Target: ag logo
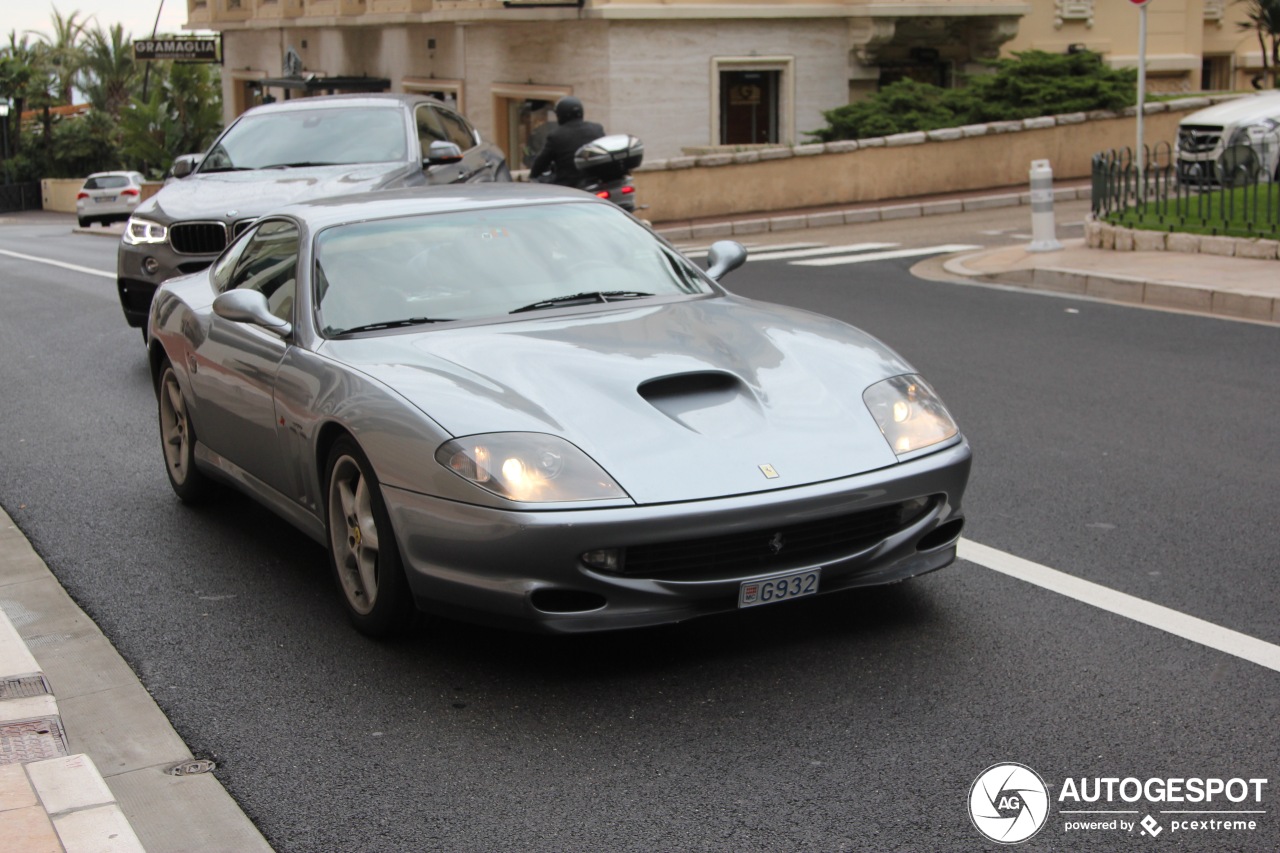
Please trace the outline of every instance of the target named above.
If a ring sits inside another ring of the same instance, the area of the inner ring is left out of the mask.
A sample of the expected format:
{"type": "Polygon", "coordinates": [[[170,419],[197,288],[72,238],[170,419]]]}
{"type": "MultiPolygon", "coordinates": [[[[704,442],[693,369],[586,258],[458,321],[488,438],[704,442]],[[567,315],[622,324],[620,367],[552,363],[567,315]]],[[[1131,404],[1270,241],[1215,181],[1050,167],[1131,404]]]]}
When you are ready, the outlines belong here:
{"type": "Polygon", "coordinates": [[[1044,825],[1048,817],[1049,799],[1045,784],[1039,775],[1028,767],[1015,763],[1001,763],[990,767],[977,777],[970,790],[968,805],[969,813],[975,828],[989,840],[1004,844],[1021,843],[1033,837],[1044,825]]]}

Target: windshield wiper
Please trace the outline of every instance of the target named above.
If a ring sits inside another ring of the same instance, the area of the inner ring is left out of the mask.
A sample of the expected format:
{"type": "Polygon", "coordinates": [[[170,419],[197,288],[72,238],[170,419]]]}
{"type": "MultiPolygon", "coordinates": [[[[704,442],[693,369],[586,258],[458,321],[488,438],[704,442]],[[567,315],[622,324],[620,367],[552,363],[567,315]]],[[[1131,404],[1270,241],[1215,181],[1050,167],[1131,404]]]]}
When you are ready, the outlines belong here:
{"type": "Polygon", "coordinates": [[[366,324],[333,332],[332,330],[325,330],[335,337],[339,337],[361,332],[382,330],[443,322],[451,322],[453,318],[438,318],[419,317],[400,320],[388,321],[366,324]]]}
{"type": "Polygon", "coordinates": [[[199,172],[204,174],[221,172],[244,171],[248,171],[253,170],[252,167],[236,166],[222,166],[220,167],[212,167],[198,170],[199,172]]]}
{"type": "Polygon", "coordinates": [[[536,302],[510,311],[511,314],[544,309],[570,303],[605,303],[615,300],[620,300],[650,297],[655,294],[639,291],[598,291],[594,292],[586,292],[556,297],[536,302]]]}
{"type": "Polygon", "coordinates": [[[260,167],[263,169],[280,169],[310,167],[315,167],[341,165],[340,163],[319,161],[304,161],[300,162],[280,163],[260,167]]]}

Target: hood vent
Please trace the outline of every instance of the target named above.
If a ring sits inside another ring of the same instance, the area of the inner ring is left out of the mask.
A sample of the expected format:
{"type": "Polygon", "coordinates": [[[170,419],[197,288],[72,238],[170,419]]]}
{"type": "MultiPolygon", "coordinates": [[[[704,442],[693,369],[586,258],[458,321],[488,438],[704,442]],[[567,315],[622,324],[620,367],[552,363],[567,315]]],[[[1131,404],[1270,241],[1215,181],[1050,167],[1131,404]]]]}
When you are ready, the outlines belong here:
{"type": "Polygon", "coordinates": [[[646,381],[637,388],[639,395],[662,413],[685,428],[702,434],[723,436],[738,435],[753,431],[762,423],[763,415],[758,400],[740,379],[728,373],[711,371],[679,374],[646,381]]]}

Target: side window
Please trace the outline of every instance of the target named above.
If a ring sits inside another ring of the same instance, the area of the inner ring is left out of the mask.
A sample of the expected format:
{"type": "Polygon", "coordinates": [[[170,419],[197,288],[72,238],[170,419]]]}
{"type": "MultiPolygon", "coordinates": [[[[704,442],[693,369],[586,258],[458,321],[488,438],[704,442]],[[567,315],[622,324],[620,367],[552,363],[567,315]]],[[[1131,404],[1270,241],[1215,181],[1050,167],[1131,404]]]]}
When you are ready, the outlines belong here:
{"type": "MultiPolygon", "coordinates": [[[[251,236],[242,233],[240,239],[234,240],[232,244],[213,264],[212,279],[215,291],[221,293],[229,289],[231,277],[236,265],[249,243],[251,236]]],[[[256,234],[252,228],[246,230],[256,234]]]]}
{"type": "Polygon", "coordinates": [[[427,105],[419,105],[416,110],[416,123],[422,158],[426,159],[429,145],[435,141],[450,141],[450,137],[446,133],[445,129],[435,111],[427,105]]]}
{"type": "Polygon", "coordinates": [[[448,136],[448,141],[454,142],[464,152],[476,146],[476,135],[466,120],[457,114],[443,109],[437,109],[439,115],[448,136]]]}
{"type": "Polygon", "coordinates": [[[271,220],[261,224],[248,239],[230,277],[229,288],[245,288],[259,291],[267,298],[268,306],[274,315],[291,323],[296,286],[296,273],[299,239],[297,226],[292,222],[284,220],[271,220]]]}

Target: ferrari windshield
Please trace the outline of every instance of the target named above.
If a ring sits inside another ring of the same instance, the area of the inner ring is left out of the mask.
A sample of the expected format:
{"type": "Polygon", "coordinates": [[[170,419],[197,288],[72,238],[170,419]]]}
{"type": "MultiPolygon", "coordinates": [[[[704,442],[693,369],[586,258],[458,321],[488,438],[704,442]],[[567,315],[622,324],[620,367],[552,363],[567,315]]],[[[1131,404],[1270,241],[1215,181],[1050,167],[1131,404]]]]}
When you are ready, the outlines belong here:
{"type": "Polygon", "coordinates": [[[319,108],[244,115],[210,150],[200,165],[200,172],[210,172],[323,165],[402,161],[408,156],[406,125],[402,110],[396,107],[345,107],[339,108],[319,108]]]}
{"type": "Polygon", "coordinates": [[[319,327],[328,336],[495,316],[567,306],[711,293],[713,289],[696,267],[613,206],[588,202],[492,208],[360,222],[328,228],[316,237],[315,288],[319,327]]]}

